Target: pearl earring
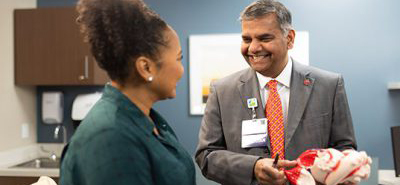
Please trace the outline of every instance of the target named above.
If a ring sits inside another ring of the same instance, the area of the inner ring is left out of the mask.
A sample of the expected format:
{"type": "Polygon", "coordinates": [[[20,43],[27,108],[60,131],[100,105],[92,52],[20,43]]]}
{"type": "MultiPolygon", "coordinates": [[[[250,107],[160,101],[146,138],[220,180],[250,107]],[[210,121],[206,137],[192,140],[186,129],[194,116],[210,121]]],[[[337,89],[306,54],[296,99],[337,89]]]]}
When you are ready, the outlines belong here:
{"type": "Polygon", "coordinates": [[[148,81],[151,82],[153,81],[153,76],[149,76],[151,77],[148,77],[148,81]]]}

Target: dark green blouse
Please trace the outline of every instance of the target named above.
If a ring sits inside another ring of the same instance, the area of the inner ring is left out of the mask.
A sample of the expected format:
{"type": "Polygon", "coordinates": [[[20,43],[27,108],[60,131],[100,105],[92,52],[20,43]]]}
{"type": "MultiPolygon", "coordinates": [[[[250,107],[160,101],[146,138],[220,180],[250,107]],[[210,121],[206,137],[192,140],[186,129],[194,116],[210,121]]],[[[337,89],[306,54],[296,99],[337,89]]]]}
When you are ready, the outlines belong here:
{"type": "Polygon", "coordinates": [[[191,185],[195,184],[195,168],[191,157],[179,143],[174,132],[164,119],[154,110],[150,110],[150,116],[154,123],[149,120],[129,99],[118,90],[110,85],[106,85],[102,97],[90,111],[73,136],[62,162],[60,174],[60,185],[100,185],[104,184],[123,185],[135,184],[142,185],[191,185]],[[155,125],[161,135],[157,136],[152,132],[155,125]]]}

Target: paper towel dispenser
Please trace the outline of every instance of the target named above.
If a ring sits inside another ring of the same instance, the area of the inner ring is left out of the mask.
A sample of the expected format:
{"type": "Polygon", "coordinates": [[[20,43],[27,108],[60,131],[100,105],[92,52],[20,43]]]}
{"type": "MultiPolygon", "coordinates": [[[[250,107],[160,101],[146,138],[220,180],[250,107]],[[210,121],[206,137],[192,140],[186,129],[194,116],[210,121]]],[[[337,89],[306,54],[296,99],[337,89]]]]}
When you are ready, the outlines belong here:
{"type": "Polygon", "coordinates": [[[50,91],[46,92],[43,92],[42,97],[42,119],[45,124],[58,124],[62,123],[63,119],[63,110],[64,104],[63,93],[59,91],[50,91]]]}
{"type": "Polygon", "coordinates": [[[95,93],[85,94],[81,94],[77,96],[73,102],[72,109],[72,120],[77,121],[83,120],[86,115],[98,100],[101,98],[102,94],[103,93],[97,92],[95,93]]]}

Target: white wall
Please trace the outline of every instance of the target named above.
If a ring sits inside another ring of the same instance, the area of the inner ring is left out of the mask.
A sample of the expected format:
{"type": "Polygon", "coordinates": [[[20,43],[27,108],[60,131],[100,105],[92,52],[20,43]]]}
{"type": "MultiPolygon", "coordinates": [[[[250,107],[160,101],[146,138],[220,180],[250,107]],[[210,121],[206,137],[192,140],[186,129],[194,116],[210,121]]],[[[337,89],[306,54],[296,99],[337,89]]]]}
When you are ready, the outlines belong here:
{"type": "Polygon", "coordinates": [[[13,10],[20,8],[36,8],[36,0],[1,0],[0,3],[0,151],[28,145],[36,142],[36,108],[35,87],[22,87],[14,85],[14,44],[13,40],[14,36],[13,23],[13,10]],[[21,138],[21,128],[23,123],[27,123],[29,130],[29,137],[25,138],[21,138]]]}

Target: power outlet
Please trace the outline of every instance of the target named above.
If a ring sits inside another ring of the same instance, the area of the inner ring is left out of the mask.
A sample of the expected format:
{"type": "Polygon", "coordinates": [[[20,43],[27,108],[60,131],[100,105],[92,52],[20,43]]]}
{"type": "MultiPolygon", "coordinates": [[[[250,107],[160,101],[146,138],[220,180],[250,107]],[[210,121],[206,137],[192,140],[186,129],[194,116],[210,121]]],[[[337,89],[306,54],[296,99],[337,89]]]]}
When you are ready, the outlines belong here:
{"type": "Polygon", "coordinates": [[[21,135],[22,139],[29,138],[29,124],[27,123],[23,123],[21,126],[21,135]]]}

